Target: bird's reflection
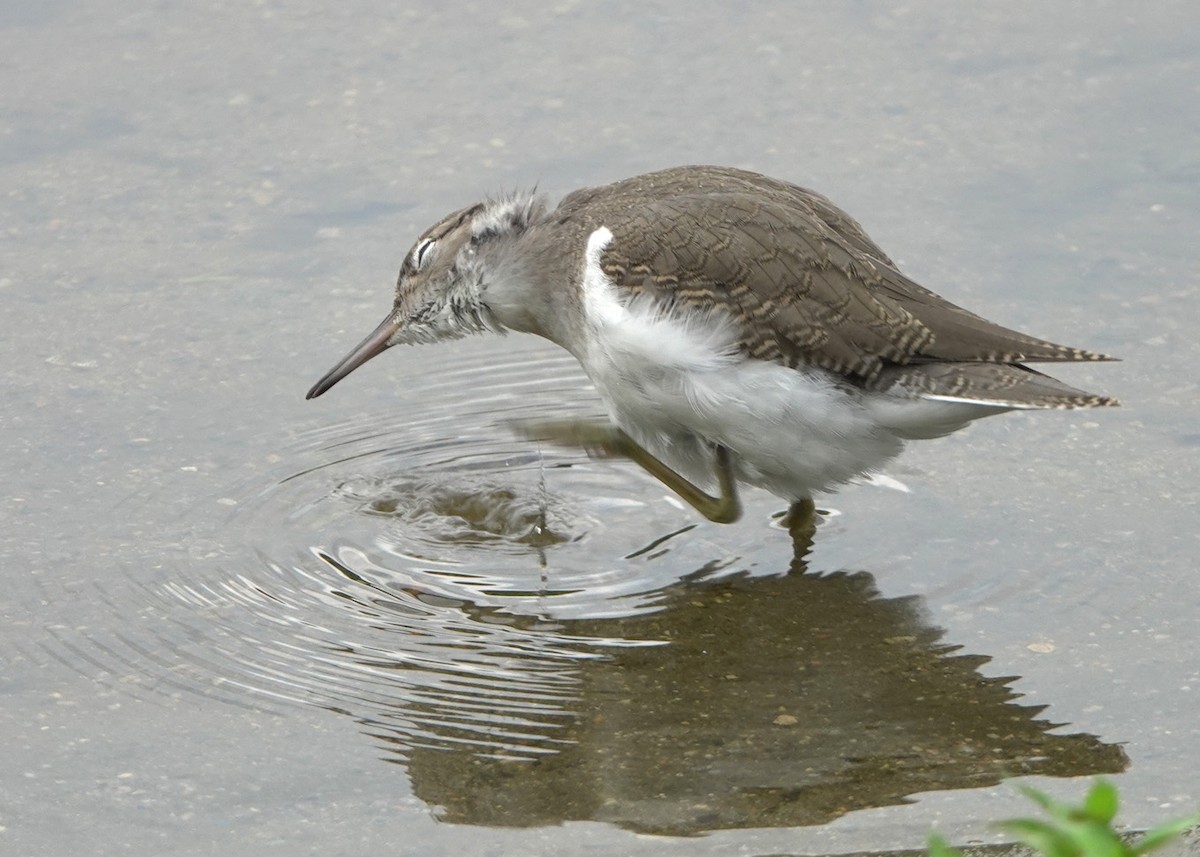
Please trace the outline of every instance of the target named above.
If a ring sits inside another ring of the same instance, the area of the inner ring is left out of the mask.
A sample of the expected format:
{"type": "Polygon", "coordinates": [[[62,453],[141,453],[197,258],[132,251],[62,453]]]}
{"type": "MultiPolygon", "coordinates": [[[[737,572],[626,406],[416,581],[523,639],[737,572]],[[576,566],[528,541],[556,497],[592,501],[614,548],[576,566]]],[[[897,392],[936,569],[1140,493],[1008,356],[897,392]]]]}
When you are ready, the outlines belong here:
{"type": "MultiPolygon", "coordinates": [[[[525,660],[508,656],[481,682],[489,667],[474,646],[469,693],[412,697],[358,718],[410,773],[414,792],[448,822],[500,826],[528,826],[597,819],[642,832],[683,835],[724,828],[792,826],[822,824],[854,809],[898,804],[917,792],[989,786],[1013,774],[1076,776],[1123,771],[1128,761],[1120,747],[1086,734],[1057,734],[1055,724],[1037,718],[1044,707],[1019,704],[1007,678],[985,678],[978,670],[988,659],[939,643],[942,632],[926,623],[919,598],[882,598],[867,572],[814,574],[805,564],[813,529],[802,524],[791,527],[797,551],[790,567],[775,576],[711,576],[704,569],[663,593],[662,610],[629,617],[509,624],[508,630],[524,639],[525,660]],[[481,710],[505,734],[530,752],[494,752],[472,740],[481,710]],[[471,735],[459,728],[463,706],[475,713],[471,735]],[[597,642],[589,657],[561,658],[564,648],[585,652],[591,639],[597,642]],[[537,694],[538,672],[554,676],[546,694],[537,694]],[[410,726],[422,722],[419,741],[410,726]]],[[[397,659],[396,670],[413,669],[397,659]]],[[[457,643],[447,639],[447,657],[457,643]]]]}

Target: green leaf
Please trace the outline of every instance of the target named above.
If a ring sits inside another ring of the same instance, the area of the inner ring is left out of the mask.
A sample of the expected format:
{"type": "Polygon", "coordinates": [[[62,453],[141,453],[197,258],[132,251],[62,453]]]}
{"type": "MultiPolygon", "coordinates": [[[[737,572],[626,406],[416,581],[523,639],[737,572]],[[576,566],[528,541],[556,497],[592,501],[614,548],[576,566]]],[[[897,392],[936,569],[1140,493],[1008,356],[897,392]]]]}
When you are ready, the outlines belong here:
{"type": "Polygon", "coordinates": [[[1109,780],[1098,778],[1084,799],[1083,808],[1085,815],[1091,819],[1104,825],[1109,825],[1117,814],[1119,802],[1117,790],[1109,780]]]}
{"type": "Polygon", "coordinates": [[[1163,846],[1193,827],[1200,826],[1200,813],[1194,815],[1167,822],[1157,826],[1148,831],[1131,849],[1132,854],[1141,855],[1163,846]]]}
{"type": "Polygon", "coordinates": [[[1054,818],[1061,820],[1068,820],[1077,814],[1077,810],[1070,805],[1055,799],[1046,793],[1027,785],[1021,784],[1016,787],[1027,797],[1035,802],[1054,818]]]}
{"type": "Polygon", "coordinates": [[[1117,834],[1108,824],[1089,820],[1064,823],[1059,830],[1071,839],[1077,850],[1088,857],[1127,857],[1129,851],[1117,834]]]}
{"type": "Polygon", "coordinates": [[[947,842],[936,832],[931,831],[929,835],[927,844],[929,857],[962,857],[961,852],[949,846],[947,842]]]}
{"type": "MultiPolygon", "coordinates": [[[[1119,808],[1118,790],[1107,780],[1100,778],[1095,781],[1080,804],[1076,806],[1057,800],[1046,793],[1026,785],[1017,785],[1018,790],[1040,807],[1051,817],[1049,821],[1026,818],[1012,819],[995,825],[1044,857],[1139,857],[1168,843],[1193,827],[1200,827],[1200,814],[1167,822],[1151,829],[1136,843],[1128,846],[1114,828],[1113,823],[1119,808]]],[[[929,839],[929,857],[962,857],[961,852],[951,848],[935,833],[931,832],[929,839]]]]}
{"type": "Polygon", "coordinates": [[[998,823],[997,827],[1014,835],[1017,840],[1049,857],[1080,857],[1082,852],[1070,838],[1062,833],[1058,828],[1047,823],[1033,819],[1014,819],[998,823]]]}

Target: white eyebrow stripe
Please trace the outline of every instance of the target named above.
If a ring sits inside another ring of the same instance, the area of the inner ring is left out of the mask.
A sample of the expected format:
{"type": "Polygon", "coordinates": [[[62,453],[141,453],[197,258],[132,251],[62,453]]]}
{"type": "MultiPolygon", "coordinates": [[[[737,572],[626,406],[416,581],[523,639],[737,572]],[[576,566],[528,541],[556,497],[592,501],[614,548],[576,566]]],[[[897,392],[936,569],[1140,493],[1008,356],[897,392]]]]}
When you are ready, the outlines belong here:
{"type": "Polygon", "coordinates": [[[413,266],[419,270],[422,266],[423,256],[425,255],[424,251],[431,249],[437,243],[435,238],[425,238],[414,247],[411,254],[411,259],[413,266]]]}

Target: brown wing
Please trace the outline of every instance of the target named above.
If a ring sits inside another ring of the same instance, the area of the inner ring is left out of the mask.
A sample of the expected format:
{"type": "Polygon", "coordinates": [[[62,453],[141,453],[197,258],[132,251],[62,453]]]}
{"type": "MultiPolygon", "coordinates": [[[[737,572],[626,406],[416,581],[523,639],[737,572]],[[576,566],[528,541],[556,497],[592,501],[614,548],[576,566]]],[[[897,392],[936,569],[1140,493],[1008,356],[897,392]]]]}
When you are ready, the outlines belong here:
{"type": "Polygon", "coordinates": [[[945,300],[903,276],[853,220],[818,194],[749,173],[722,171],[697,183],[674,169],[609,187],[603,205],[592,203],[591,214],[615,233],[600,262],[617,285],[696,308],[727,312],[741,329],[741,346],[749,355],[794,366],[814,365],[873,381],[887,365],[931,362],[970,362],[1073,361],[1107,359],[1100,355],[1058,345],[998,326],[945,300]],[[612,192],[627,185],[628,193],[612,192]]]}

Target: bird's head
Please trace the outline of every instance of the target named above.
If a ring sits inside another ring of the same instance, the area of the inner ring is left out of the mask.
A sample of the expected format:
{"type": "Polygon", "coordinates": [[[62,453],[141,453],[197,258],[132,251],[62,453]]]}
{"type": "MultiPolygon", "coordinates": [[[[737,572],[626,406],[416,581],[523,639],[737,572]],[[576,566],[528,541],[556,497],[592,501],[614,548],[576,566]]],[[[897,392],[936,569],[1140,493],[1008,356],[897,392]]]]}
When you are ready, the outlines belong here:
{"type": "Polygon", "coordinates": [[[488,304],[488,287],[503,275],[516,240],[544,209],[544,204],[531,193],[487,201],[453,212],[423,232],[407,253],[399,271],[393,309],[375,329],[311,388],[306,398],[318,397],[355,369],[394,345],[434,342],[489,330],[502,331],[506,328],[488,304]]]}

